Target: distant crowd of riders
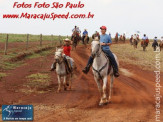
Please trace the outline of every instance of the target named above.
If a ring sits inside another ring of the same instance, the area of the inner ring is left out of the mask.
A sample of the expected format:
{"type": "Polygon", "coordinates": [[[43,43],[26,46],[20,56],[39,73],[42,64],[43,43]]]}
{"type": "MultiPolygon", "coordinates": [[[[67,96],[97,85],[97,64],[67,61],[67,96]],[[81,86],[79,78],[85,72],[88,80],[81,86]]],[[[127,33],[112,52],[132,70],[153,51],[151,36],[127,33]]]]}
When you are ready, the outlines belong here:
{"type": "MultiPolygon", "coordinates": [[[[81,40],[83,44],[86,45],[89,43],[90,38],[89,38],[87,29],[85,29],[81,37],[81,30],[78,28],[80,27],[75,26],[73,30],[72,29],[72,34],[71,39],[66,38],[66,39],[62,40],[64,41],[64,45],[62,47],[63,51],[63,55],[65,62],[65,63],[67,67],[67,73],[71,73],[74,66],[74,61],[71,57],[70,52],[73,48],[77,48],[76,47],[81,40]],[[71,46],[72,44],[72,48],[71,50],[71,46]],[[69,62],[68,60],[69,58],[69,62]]],[[[97,30],[92,36],[93,41],[95,38],[99,40],[101,44],[102,49],[103,51],[109,59],[112,65],[114,72],[114,76],[117,77],[119,76],[118,67],[116,63],[115,59],[112,53],[109,48],[112,43],[112,42],[111,34],[106,34],[107,29],[105,26],[101,26],[103,27],[100,27],[101,31],[101,35],[97,30]]],[[[129,40],[130,44],[134,46],[134,48],[137,48],[137,46],[140,41],[140,39],[139,34],[133,34],[135,35],[131,35],[131,37],[129,40]]],[[[153,41],[152,47],[154,48],[154,52],[155,51],[157,46],[160,46],[161,49],[163,46],[163,37],[161,37],[161,40],[159,44],[158,45],[158,40],[156,36],[153,41]]],[[[141,42],[141,46],[142,46],[144,51],[145,51],[147,46],[148,46],[149,42],[149,40],[145,33],[144,35],[141,42]]],[[[116,43],[120,41],[120,42],[124,42],[126,41],[126,37],[125,32],[123,35],[119,35],[117,32],[115,36],[115,41],[116,43]]],[[[88,61],[87,65],[83,70],[84,73],[87,74],[92,64],[93,60],[93,56],[90,56],[89,60],[88,61]]],[[[54,71],[56,68],[56,62],[55,60],[51,67],[51,71],[54,71]]]]}

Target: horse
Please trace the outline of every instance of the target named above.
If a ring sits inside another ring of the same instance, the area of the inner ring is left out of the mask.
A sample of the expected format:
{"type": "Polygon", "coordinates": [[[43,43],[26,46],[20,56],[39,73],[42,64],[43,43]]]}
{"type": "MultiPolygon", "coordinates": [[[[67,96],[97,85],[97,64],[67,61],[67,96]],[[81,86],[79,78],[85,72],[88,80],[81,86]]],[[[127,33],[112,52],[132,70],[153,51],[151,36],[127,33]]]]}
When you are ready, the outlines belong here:
{"type": "Polygon", "coordinates": [[[137,39],[133,39],[132,43],[133,42],[134,49],[136,49],[138,44],[138,40],[137,39]]]}
{"type": "Polygon", "coordinates": [[[118,43],[118,35],[116,34],[115,38],[115,42],[118,43]]]}
{"type": "MultiPolygon", "coordinates": [[[[111,64],[108,58],[104,53],[101,48],[101,47],[100,43],[101,42],[93,40],[91,44],[92,54],[94,56],[94,60],[92,65],[92,69],[94,76],[95,81],[98,87],[98,91],[99,89],[101,100],[100,98],[99,106],[105,105],[109,103],[111,100],[111,96],[113,85],[114,77],[113,72],[113,68],[109,66],[111,66],[111,64]],[[106,93],[107,91],[108,75],[110,75],[110,85],[109,100],[108,99],[108,94],[106,93]],[[102,84],[101,83],[100,81],[102,81],[102,84]],[[100,85],[104,85],[102,86],[100,85]]],[[[116,55],[114,55],[114,56],[116,60],[118,65],[119,65],[116,55]]]]}
{"type": "Polygon", "coordinates": [[[148,46],[149,40],[142,40],[141,45],[143,47],[143,51],[145,51],[147,46],[148,46]]]}
{"type": "Polygon", "coordinates": [[[121,34],[120,39],[120,41],[123,41],[123,36],[121,34]]]}
{"type": "Polygon", "coordinates": [[[163,42],[160,42],[159,46],[160,48],[160,52],[163,47],[163,42]]]}
{"type": "Polygon", "coordinates": [[[133,45],[133,37],[131,37],[129,41],[130,41],[130,45],[133,45]]]}
{"type": "Polygon", "coordinates": [[[156,48],[159,46],[157,42],[155,40],[152,45],[154,51],[156,51],[156,48]]]}
{"type": "Polygon", "coordinates": [[[86,48],[89,41],[89,38],[87,33],[84,37],[83,35],[83,43],[85,46],[86,48]]]}
{"type": "Polygon", "coordinates": [[[72,35],[71,39],[72,41],[72,45],[73,49],[72,47],[73,50],[75,47],[75,50],[78,44],[81,39],[81,38],[77,32],[74,32],[72,35]]]}
{"type": "Polygon", "coordinates": [[[126,37],[124,35],[123,38],[124,44],[126,40],[126,37]]]}
{"type": "Polygon", "coordinates": [[[61,49],[56,49],[55,55],[56,65],[56,70],[58,81],[58,91],[56,92],[60,92],[61,90],[62,84],[64,86],[64,90],[67,90],[67,86],[69,86],[70,91],[71,89],[72,81],[71,83],[72,74],[71,73],[67,73],[66,68],[66,66],[63,55],[62,54],[63,50],[61,49]],[[64,80],[63,81],[62,83],[61,78],[62,76],[64,80]]]}

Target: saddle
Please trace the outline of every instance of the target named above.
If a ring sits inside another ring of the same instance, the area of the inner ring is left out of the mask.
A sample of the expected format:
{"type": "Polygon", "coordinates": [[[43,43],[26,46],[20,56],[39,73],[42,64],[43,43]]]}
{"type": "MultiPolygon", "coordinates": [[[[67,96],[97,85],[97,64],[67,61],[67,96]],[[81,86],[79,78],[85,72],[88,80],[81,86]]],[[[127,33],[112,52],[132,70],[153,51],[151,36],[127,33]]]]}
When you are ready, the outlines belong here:
{"type": "Polygon", "coordinates": [[[67,75],[68,74],[72,73],[72,68],[70,62],[69,60],[68,62],[69,59],[64,58],[65,65],[66,71],[67,75]]]}

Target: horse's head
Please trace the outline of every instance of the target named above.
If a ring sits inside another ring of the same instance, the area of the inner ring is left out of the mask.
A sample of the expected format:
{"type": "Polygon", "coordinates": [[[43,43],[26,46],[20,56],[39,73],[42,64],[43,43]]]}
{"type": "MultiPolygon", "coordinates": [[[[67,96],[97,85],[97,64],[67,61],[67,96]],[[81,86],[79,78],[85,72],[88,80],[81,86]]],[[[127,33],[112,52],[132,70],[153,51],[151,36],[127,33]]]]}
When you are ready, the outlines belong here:
{"type": "Polygon", "coordinates": [[[94,57],[101,49],[100,42],[96,40],[93,40],[91,44],[92,54],[94,57]]]}
{"type": "Polygon", "coordinates": [[[60,64],[61,62],[62,64],[63,58],[62,54],[63,50],[63,49],[57,49],[55,53],[55,58],[56,62],[60,64]]]}

